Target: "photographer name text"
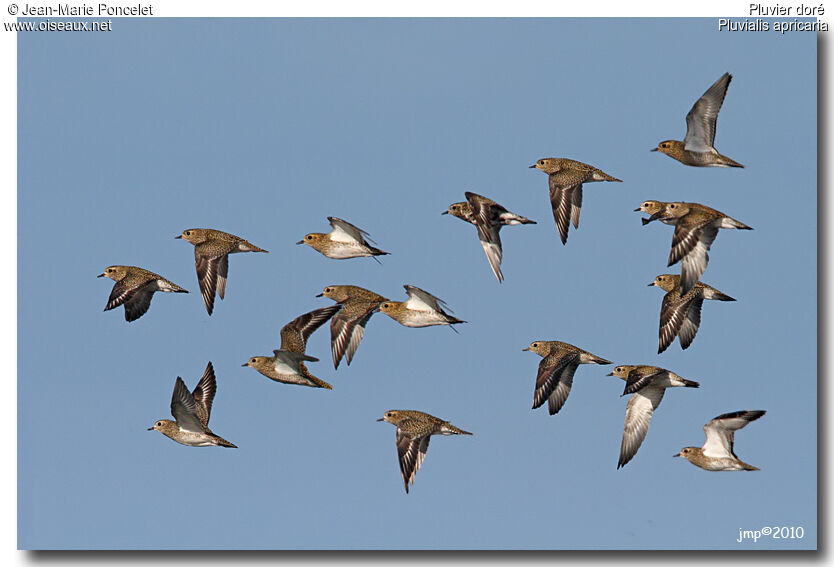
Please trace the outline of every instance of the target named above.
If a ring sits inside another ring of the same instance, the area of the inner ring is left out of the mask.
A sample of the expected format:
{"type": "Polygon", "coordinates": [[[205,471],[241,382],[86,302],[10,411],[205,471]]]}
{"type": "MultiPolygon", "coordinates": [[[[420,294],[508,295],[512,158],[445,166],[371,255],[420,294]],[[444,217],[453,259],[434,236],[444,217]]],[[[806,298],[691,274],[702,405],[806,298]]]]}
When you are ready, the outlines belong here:
{"type": "Polygon", "coordinates": [[[17,15],[24,17],[55,16],[93,17],[98,16],[153,16],[153,6],[140,4],[130,5],[114,5],[102,3],[96,4],[84,4],[76,5],[65,3],[54,5],[35,5],[25,4],[17,15]]]}

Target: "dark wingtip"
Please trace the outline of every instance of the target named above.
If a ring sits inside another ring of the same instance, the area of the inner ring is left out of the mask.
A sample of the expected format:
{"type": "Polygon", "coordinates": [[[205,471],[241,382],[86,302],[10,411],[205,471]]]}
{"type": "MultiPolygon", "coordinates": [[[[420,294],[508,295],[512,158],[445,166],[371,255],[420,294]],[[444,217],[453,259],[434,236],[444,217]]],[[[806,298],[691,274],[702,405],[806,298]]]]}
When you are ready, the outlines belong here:
{"type": "Polygon", "coordinates": [[[641,218],[642,225],[644,226],[650,223],[651,222],[649,219],[645,218],[641,218]]]}

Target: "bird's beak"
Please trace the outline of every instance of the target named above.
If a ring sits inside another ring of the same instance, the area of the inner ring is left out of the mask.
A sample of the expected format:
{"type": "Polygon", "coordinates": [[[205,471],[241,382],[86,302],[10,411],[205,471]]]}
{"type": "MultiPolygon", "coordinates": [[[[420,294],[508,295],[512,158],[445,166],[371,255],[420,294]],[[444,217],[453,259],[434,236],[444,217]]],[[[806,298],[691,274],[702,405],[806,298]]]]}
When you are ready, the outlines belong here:
{"type": "Polygon", "coordinates": [[[249,365],[248,361],[247,363],[242,364],[242,367],[248,367],[249,365]]]}
{"type": "Polygon", "coordinates": [[[536,168],[536,164],[529,166],[529,168],[536,168]]]}
{"type": "Polygon", "coordinates": [[[654,152],[658,151],[660,150],[656,147],[654,148],[653,148],[649,151],[654,152]]]}
{"type": "Polygon", "coordinates": [[[614,376],[614,374],[615,373],[611,372],[607,374],[605,375],[607,376],[614,376]]]}
{"type": "Polygon", "coordinates": [[[154,429],[155,428],[151,427],[146,430],[150,431],[153,431],[154,429]]]}
{"type": "Polygon", "coordinates": [[[640,212],[642,209],[638,207],[639,208],[634,209],[633,213],[634,212],[640,212]]]}
{"type": "Polygon", "coordinates": [[[681,453],[680,453],[673,455],[673,457],[680,457],[682,456],[681,453]]]}
{"type": "Polygon", "coordinates": [[[304,241],[302,240],[295,243],[298,245],[304,244],[304,241]]]}
{"type": "Polygon", "coordinates": [[[178,235],[173,238],[177,239],[182,239],[182,235],[178,235]]]}
{"type": "Polygon", "coordinates": [[[314,297],[322,297],[325,295],[322,293],[318,294],[314,297]]]}
{"type": "Polygon", "coordinates": [[[104,277],[105,275],[103,272],[102,274],[100,274],[96,277],[104,277]]]}
{"type": "Polygon", "coordinates": [[[384,418],[380,418],[375,421],[380,422],[384,421],[384,418]]]}
{"type": "Polygon", "coordinates": [[[656,286],[655,285],[657,284],[654,282],[650,283],[649,282],[648,287],[656,286]]]}
{"type": "Polygon", "coordinates": [[[523,349],[521,350],[523,351],[530,351],[530,348],[528,347],[523,349]]]}
{"type": "Polygon", "coordinates": [[[444,215],[449,214],[448,211],[449,210],[442,212],[441,215],[444,215]]]}

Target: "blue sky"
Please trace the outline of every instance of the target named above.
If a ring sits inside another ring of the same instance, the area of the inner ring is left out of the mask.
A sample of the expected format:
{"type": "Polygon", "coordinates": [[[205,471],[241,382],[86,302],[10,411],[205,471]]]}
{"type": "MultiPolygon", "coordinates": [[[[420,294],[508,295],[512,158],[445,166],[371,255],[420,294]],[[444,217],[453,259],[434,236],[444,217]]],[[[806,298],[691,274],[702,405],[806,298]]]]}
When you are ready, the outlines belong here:
{"type": "Polygon", "coordinates": [[[816,228],[813,214],[786,221],[785,212],[816,209],[816,35],[717,32],[714,20],[277,20],[159,19],[114,21],[112,33],[18,35],[19,548],[541,549],[813,548],[816,544],[816,228]],[[467,324],[456,334],[442,328],[408,329],[379,313],[372,318],[352,366],[332,370],[327,327],[310,339],[311,371],[334,386],[333,392],[276,384],[240,364],[278,346],[280,326],[301,313],[332,303],[314,295],[333,283],[357,284],[399,301],[408,282],[442,297],[467,324]],[[647,199],[700,201],[755,227],[754,231],[720,231],[702,280],[739,300],[734,303],[706,302],[699,334],[687,352],[675,345],[655,355],[661,290],[645,286],[666,269],[672,230],[657,223],[642,227],[634,208],[647,199]],[[558,416],[530,408],[539,357],[520,350],[536,339],[565,340],[618,363],[657,364],[701,383],[701,388],[669,390],[634,461],[616,470],[626,399],[610,367],[580,366],[570,398],[558,416]],[[747,166],[744,170],[688,168],[650,150],[659,140],[683,138],[685,113],[725,70],[735,74],[718,122],[716,148],[747,166]],[[219,382],[210,427],[241,449],[193,449],[145,429],[167,416],[176,375],[192,388],[211,359],[219,382]],[[226,298],[209,318],[198,292],[191,245],[172,238],[190,226],[235,232],[271,253],[232,255],[226,298]],[[526,166],[546,156],[577,158],[625,181],[586,185],[581,226],[562,247],[550,212],[545,175],[526,166]],[[476,435],[435,438],[410,494],[403,492],[391,425],[374,421],[394,408],[427,410],[476,435]],[[722,412],[763,408],[769,413],[737,435],[736,452],[761,473],[709,473],[672,457],[682,446],[703,444],[702,424],[722,412]],[[505,283],[495,281],[472,227],[440,213],[468,189],[488,196],[539,224],[503,230],[505,283]],[[157,294],[147,315],[128,325],[121,309],[102,313],[113,282],[94,277],[110,264],[132,264],[156,271],[193,292],[189,295],[157,294]],[[367,229],[390,257],[332,261],[294,243],[308,232],[325,231],[330,214],[367,229]],[[802,525],[805,539],[738,543],[738,529],[802,525]],[[680,44],[698,47],[682,61],[680,44]]]}

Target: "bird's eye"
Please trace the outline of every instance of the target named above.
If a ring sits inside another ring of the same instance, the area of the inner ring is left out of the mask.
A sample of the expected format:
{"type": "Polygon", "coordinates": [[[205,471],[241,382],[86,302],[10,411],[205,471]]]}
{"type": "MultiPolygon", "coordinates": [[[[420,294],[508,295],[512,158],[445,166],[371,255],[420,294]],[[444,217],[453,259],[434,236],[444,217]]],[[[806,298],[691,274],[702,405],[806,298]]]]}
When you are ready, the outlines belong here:
{"type": "Polygon", "coordinates": [[[537,163],[539,163],[539,165],[544,165],[544,160],[541,160],[537,163]]]}
{"type": "Polygon", "coordinates": [[[162,423],[161,422],[157,422],[156,425],[158,427],[162,425],[162,423]]]}
{"type": "Polygon", "coordinates": [[[538,343],[533,343],[532,346],[533,348],[537,348],[538,347],[538,343]]]}
{"type": "Polygon", "coordinates": [[[306,238],[307,241],[312,240],[313,237],[311,235],[307,235],[306,238]]]}
{"type": "Polygon", "coordinates": [[[188,236],[191,234],[191,231],[185,231],[185,235],[188,236]]]}

